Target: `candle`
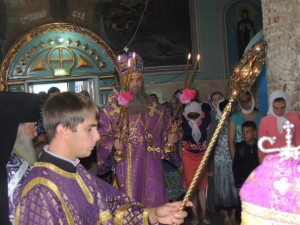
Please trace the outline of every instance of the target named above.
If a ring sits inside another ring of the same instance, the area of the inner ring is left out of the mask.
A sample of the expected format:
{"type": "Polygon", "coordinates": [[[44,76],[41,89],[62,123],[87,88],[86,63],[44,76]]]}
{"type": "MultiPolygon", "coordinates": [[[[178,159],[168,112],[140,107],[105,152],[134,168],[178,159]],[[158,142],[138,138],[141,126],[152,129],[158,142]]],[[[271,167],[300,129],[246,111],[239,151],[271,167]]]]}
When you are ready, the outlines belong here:
{"type": "Polygon", "coordinates": [[[128,63],[128,70],[131,66],[131,62],[129,58],[128,63]]]}
{"type": "Polygon", "coordinates": [[[127,92],[129,90],[131,79],[132,71],[132,67],[131,58],[129,58],[128,61],[128,66],[127,64],[128,68],[126,83],[126,88],[125,88],[127,92]]]}
{"type": "Polygon", "coordinates": [[[117,60],[117,64],[119,76],[120,81],[122,86],[124,87],[124,80],[122,74],[121,61],[121,57],[122,56],[118,55],[117,60]]]}
{"type": "Polygon", "coordinates": [[[189,83],[188,88],[190,88],[194,80],[196,74],[196,70],[197,70],[200,59],[200,54],[198,54],[197,57],[197,61],[195,63],[194,68],[192,72],[192,77],[189,83]]]}
{"type": "Polygon", "coordinates": [[[186,88],[187,84],[188,77],[189,63],[191,57],[191,53],[189,53],[188,56],[186,67],[185,73],[185,77],[184,88],[186,88]]]}

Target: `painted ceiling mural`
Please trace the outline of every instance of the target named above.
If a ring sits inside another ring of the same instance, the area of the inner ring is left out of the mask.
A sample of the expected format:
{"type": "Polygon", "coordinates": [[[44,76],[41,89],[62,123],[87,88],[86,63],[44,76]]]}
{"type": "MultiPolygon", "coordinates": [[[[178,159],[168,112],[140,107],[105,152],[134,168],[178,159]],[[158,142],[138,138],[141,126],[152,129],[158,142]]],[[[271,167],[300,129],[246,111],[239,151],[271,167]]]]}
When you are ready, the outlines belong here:
{"type": "Polygon", "coordinates": [[[63,22],[81,26],[91,30],[98,35],[116,52],[121,52],[126,46],[131,51],[141,52],[145,62],[145,66],[158,66],[181,65],[185,60],[185,54],[191,50],[191,39],[189,9],[188,1],[176,0],[150,0],[146,1],[142,0],[65,0],[0,0],[0,62],[9,49],[21,36],[30,30],[38,26],[50,23],[63,22]]]}

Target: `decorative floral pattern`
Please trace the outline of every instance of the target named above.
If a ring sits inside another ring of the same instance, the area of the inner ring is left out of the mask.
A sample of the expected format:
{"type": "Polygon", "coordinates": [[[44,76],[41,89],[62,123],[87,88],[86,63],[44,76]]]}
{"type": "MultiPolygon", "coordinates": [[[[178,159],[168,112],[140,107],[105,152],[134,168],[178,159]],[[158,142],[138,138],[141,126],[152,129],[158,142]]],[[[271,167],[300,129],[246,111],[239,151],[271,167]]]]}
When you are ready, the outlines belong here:
{"type": "Polygon", "coordinates": [[[279,194],[283,195],[286,194],[287,191],[291,185],[291,184],[288,183],[288,179],[284,177],[285,178],[282,178],[278,181],[274,181],[274,189],[278,190],[279,194]]]}
{"type": "Polygon", "coordinates": [[[299,204],[300,198],[300,173],[299,169],[300,165],[300,161],[292,158],[283,160],[277,153],[272,155],[267,155],[264,159],[262,164],[256,168],[248,178],[240,190],[240,194],[243,206],[243,212],[242,225],[263,224],[265,225],[270,224],[278,224],[282,225],[289,224],[297,224],[300,219],[300,208],[299,204]],[[253,214],[256,218],[252,217],[253,214]]]}

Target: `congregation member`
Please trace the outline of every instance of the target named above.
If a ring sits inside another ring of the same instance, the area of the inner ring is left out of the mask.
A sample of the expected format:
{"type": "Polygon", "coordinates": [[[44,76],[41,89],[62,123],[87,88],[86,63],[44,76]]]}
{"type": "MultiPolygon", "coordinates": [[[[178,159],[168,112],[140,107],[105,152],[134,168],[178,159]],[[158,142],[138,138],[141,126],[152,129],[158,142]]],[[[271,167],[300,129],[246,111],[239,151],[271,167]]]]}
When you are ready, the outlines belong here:
{"type": "MultiPolygon", "coordinates": [[[[234,180],[232,168],[232,160],[230,154],[228,142],[228,120],[229,116],[227,115],[226,119],[223,125],[214,150],[214,195],[215,193],[214,204],[216,209],[223,212],[225,225],[238,225],[235,217],[236,209],[238,206],[238,198],[237,191],[234,184],[234,180]]],[[[224,109],[229,101],[225,99],[220,100],[217,106],[217,120],[221,119],[224,109]]]]}
{"type": "Polygon", "coordinates": [[[249,89],[246,93],[239,97],[238,102],[240,110],[233,112],[231,116],[230,115],[229,130],[228,139],[230,152],[232,160],[234,158],[235,150],[235,143],[237,142],[241,142],[242,140],[242,124],[246,121],[253,121],[255,122],[257,127],[259,126],[260,121],[263,116],[256,108],[254,98],[249,89]]]}
{"type": "MultiPolygon", "coordinates": [[[[220,118],[222,114],[218,108],[218,106],[219,102],[224,101],[224,99],[223,95],[220,91],[216,91],[211,94],[208,95],[208,101],[210,102],[211,108],[210,116],[211,118],[211,125],[207,132],[207,146],[209,146],[209,144],[212,138],[220,118]]],[[[207,207],[208,211],[212,212],[216,212],[214,201],[215,197],[214,188],[214,166],[215,168],[214,161],[214,154],[211,154],[208,160],[208,177],[207,198],[207,207]]]]}
{"type": "Polygon", "coordinates": [[[20,185],[24,178],[30,168],[30,165],[36,160],[35,153],[31,140],[36,134],[36,122],[39,115],[39,107],[40,101],[39,96],[35,94],[11,92],[0,92],[0,109],[1,107],[0,116],[0,135],[1,139],[0,144],[0,148],[2,153],[0,159],[0,178],[1,182],[0,187],[0,211],[1,209],[0,218],[1,224],[7,225],[12,223],[14,219],[14,213],[16,201],[19,194],[20,185]]]}
{"type": "MultiPolygon", "coordinates": [[[[206,148],[206,144],[207,130],[209,128],[211,121],[210,116],[205,114],[202,110],[200,103],[196,101],[192,101],[185,105],[183,115],[184,114],[182,128],[183,126],[182,152],[181,152],[183,167],[182,178],[183,188],[187,190],[190,186],[196,172],[204,156],[206,148]]],[[[200,219],[205,224],[210,224],[211,222],[207,215],[206,202],[206,191],[208,183],[208,170],[206,165],[204,171],[200,177],[194,192],[191,197],[191,201],[193,202],[192,211],[193,217],[192,224],[196,225],[200,224],[200,219]],[[201,219],[198,212],[198,201],[200,202],[201,214],[201,219]]]]}
{"type": "MultiPolygon", "coordinates": [[[[291,144],[296,145],[294,146],[300,145],[300,119],[298,113],[289,111],[287,103],[288,103],[288,99],[286,93],[281,90],[276,90],[271,93],[269,103],[269,107],[268,114],[264,117],[262,119],[259,126],[258,137],[259,138],[263,136],[276,137],[276,142],[272,145],[269,143],[265,143],[265,148],[276,148],[281,147],[285,145],[285,140],[286,132],[283,128],[284,122],[288,121],[294,125],[291,129],[291,134],[293,137],[291,144]]],[[[268,154],[259,150],[258,153],[260,164],[264,158],[268,154]]]]}
{"type": "MultiPolygon", "coordinates": [[[[79,157],[86,157],[90,155],[100,137],[98,130],[98,107],[91,99],[80,94],[68,92],[64,92],[50,97],[44,106],[43,113],[44,125],[47,136],[50,143],[45,148],[38,161],[30,171],[22,184],[21,193],[21,198],[17,207],[15,217],[15,224],[29,225],[52,224],[82,224],[86,225],[103,224],[181,224],[187,215],[186,211],[178,212],[181,202],[168,203],[158,207],[146,207],[132,200],[127,196],[118,190],[88,172],[79,162],[79,157]]],[[[187,202],[187,206],[191,206],[191,202],[187,202]]]]}
{"type": "MultiPolygon", "coordinates": [[[[234,156],[236,151],[235,147],[235,143],[243,141],[242,140],[242,124],[246,121],[254,121],[257,127],[259,126],[260,121],[263,116],[256,108],[254,98],[250,90],[249,90],[239,97],[238,102],[238,103],[240,110],[233,112],[230,117],[229,120],[228,141],[231,158],[234,159],[234,156]]],[[[239,203],[239,207],[238,207],[236,212],[236,216],[239,221],[240,217],[240,213],[241,209],[239,203]]]]}
{"type": "Polygon", "coordinates": [[[235,144],[236,151],[233,162],[232,169],[234,174],[234,178],[235,186],[239,192],[242,186],[247,178],[254,169],[259,165],[257,140],[256,136],[257,130],[256,124],[252,121],[247,121],[242,124],[242,130],[243,140],[235,144]]]}
{"type": "Polygon", "coordinates": [[[122,90],[115,90],[109,98],[105,107],[100,114],[100,119],[99,130],[101,138],[98,151],[100,158],[98,164],[101,170],[102,166],[108,167],[106,162],[110,162],[115,172],[113,184],[120,190],[136,201],[140,202],[144,205],[153,207],[168,202],[168,197],[163,174],[163,160],[168,159],[176,168],[180,163],[180,157],[175,145],[179,136],[177,132],[171,132],[170,127],[172,119],[161,104],[146,94],[143,79],[143,62],[141,56],[130,52],[120,56],[116,66],[117,71],[120,77],[122,86],[122,90]],[[121,118],[121,112],[124,109],[128,113],[121,118]],[[126,63],[131,60],[131,67],[126,63]],[[126,99],[129,103],[124,105],[126,99]]]}

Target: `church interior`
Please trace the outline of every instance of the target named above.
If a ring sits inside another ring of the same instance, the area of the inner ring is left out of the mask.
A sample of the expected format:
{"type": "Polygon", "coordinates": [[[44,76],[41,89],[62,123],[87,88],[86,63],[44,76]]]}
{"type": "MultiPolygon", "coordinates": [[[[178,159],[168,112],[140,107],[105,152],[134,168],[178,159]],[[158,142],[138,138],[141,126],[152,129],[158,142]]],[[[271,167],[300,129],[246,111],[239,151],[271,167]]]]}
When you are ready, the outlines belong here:
{"type": "MultiPolygon", "coordinates": [[[[100,1],[92,0],[84,2],[73,0],[53,1],[1,0],[0,15],[1,24],[0,33],[1,90],[37,92],[54,84],[64,86],[68,90],[79,91],[87,88],[99,106],[105,105],[107,97],[116,83],[114,66],[113,62],[117,56],[126,50],[136,52],[142,56],[144,63],[144,80],[147,93],[154,93],[158,96],[161,103],[168,101],[175,91],[183,87],[183,83],[188,67],[190,76],[197,63],[193,87],[199,90],[201,100],[206,100],[209,94],[219,90],[225,94],[228,80],[239,61],[244,51],[256,42],[265,38],[263,30],[262,4],[260,0],[238,1],[166,1],[159,3],[153,0],[143,1],[100,1]],[[241,30],[237,27],[243,23],[243,14],[247,14],[244,20],[248,21],[249,31],[243,41],[241,30]],[[199,63],[196,58],[199,53],[200,57],[199,63]],[[193,57],[188,60],[188,53],[193,57]]],[[[264,68],[253,88],[260,108],[265,112],[268,93],[266,73],[264,68]]]]}
{"type": "Polygon", "coordinates": [[[46,92],[52,87],[56,87],[63,91],[80,92],[86,90],[99,107],[104,107],[110,94],[119,83],[115,62],[123,52],[136,52],[144,59],[143,79],[147,94],[156,94],[160,103],[169,102],[176,91],[184,87],[185,80],[189,77],[194,76],[191,86],[199,91],[199,100],[204,101],[210,100],[210,94],[219,91],[226,96],[230,96],[230,83],[243,57],[257,42],[266,41],[267,51],[259,72],[251,84],[251,90],[255,98],[256,106],[263,115],[267,114],[269,105],[268,101],[270,93],[277,89],[283,90],[289,97],[288,106],[289,110],[300,113],[300,1],[261,0],[128,0],[0,0],[0,92],[5,91],[38,93],[42,91],[46,92]]]}

